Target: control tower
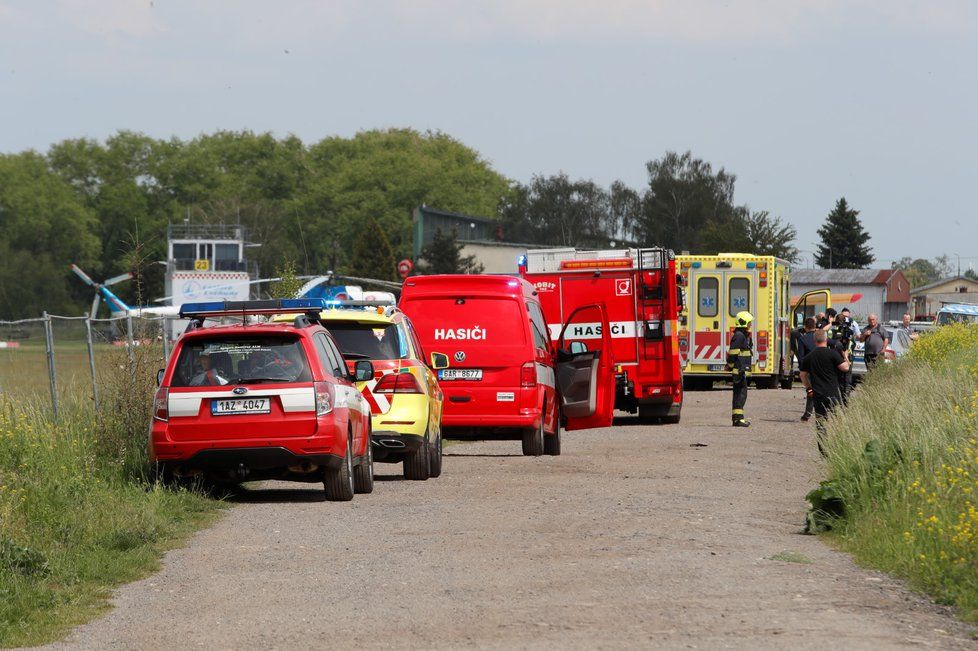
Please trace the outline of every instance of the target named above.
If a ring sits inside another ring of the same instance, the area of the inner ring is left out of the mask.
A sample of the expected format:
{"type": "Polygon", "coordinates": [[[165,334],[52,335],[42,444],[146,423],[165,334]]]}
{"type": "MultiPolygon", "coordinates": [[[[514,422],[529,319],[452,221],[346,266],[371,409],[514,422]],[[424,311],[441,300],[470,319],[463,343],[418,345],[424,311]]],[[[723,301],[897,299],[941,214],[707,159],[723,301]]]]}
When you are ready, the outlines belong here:
{"type": "Polygon", "coordinates": [[[171,297],[171,304],[177,306],[189,302],[228,300],[247,300],[250,296],[252,272],[256,272],[255,265],[244,260],[245,230],[241,225],[170,223],[167,232],[167,254],[165,283],[166,295],[171,297]]]}

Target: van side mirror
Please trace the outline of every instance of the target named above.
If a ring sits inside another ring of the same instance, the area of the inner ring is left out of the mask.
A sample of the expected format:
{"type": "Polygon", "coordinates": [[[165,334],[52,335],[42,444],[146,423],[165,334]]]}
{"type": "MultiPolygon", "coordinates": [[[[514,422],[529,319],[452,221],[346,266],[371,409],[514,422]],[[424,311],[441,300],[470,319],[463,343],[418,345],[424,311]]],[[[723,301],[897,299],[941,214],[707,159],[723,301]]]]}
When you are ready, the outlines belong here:
{"type": "Polygon", "coordinates": [[[356,382],[362,382],[371,380],[374,376],[374,368],[372,362],[369,360],[357,360],[354,365],[354,378],[356,382]]]}
{"type": "Polygon", "coordinates": [[[165,373],[165,369],[159,369],[157,373],[156,379],[158,387],[159,386],[161,386],[165,373]]]}
{"type": "Polygon", "coordinates": [[[576,355],[584,353],[588,351],[587,345],[583,342],[579,341],[572,341],[569,346],[569,350],[572,355],[576,355]]]}
{"type": "Polygon", "coordinates": [[[430,353],[431,368],[435,370],[445,369],[449,367],[449,359],[446,354],[435,352],[430,353]]]}

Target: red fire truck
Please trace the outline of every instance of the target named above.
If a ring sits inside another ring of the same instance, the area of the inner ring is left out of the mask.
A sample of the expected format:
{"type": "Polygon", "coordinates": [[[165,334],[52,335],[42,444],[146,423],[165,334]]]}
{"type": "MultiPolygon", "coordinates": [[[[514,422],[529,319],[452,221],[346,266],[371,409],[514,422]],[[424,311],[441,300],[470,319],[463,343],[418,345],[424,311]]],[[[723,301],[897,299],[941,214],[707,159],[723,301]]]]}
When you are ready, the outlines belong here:
{"type": "MultiPolygon", "coordinates": [[[[519,266],[520,275],[534,285],[553,337],[557,337],[565,319],[579,306],[597,303],[605,305],[610,326],[617,377],[615,405],[617,409],[639,414],[641,420],[679,423],[683,398],[677,322],[683,299],[673,251],[660,248],[594,250],[588,251],[569,248],[529,250],[519,266]]],[[[586,342],[602,337],[601,324],[574,323],[568,327],[564,340],[586,342]]]]}

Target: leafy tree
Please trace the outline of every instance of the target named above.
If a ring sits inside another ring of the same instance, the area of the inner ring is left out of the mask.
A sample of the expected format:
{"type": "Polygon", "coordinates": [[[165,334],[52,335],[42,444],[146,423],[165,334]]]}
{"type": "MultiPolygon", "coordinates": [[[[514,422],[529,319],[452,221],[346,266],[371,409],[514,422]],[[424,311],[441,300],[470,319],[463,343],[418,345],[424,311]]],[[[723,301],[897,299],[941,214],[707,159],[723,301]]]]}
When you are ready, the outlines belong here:
{"type": "Polygon", "coordinates": [[[511,191],[500,207],[500,215],[504,225],[505,238],[509,241],[524,242],[538,244],[582,247],[607,246],[611,238],[609,214],[609,194],[590,180],[571,181],[565,173],[552,176],[534,176],[529,185],[513,184],[511,191]]]}
{"type": "Polygon", "coordinates": [[[907,256],[891,264],[891,268],[901,270],[907,278],[911,288],[919,287],[938,280],[941,276],[934,264],[930,261],[922,258],[914,259],[909,256],[907,256]]]}
{"type": "Polygon", "coordinates": [[[439,228],[435,231],[431,243],[423,248],[421,255],[423,264],[419,265],[421,272],[425,274],[478,274],[483,272],[484,268],[481,264],[477,263],[474,255],[462,256],[461,252],[464,247],[457,240],[457,233],[453,230],[446,233],[439,228]]]}
{"type": "Polygon", "coordinates": [[[391,281],[395,280],[396,274],[396,259],[392,248],[383,228],[376,219],[368,219],[353,246],[350,262],[346,268],[348,275],[357,277],[391,281]]]}
{"type": "Polygon", "coordinates": [[[843,196],[837,202],[834,208],[828,215],[825,223],[817,232],[821,239],[816,256],[816,262],[821,268],[859,269],[868,267],[875,259],[869,246],[870,235],[863,227],[858,217],[859,212],[851,208],[843,196]]]}
{"type": "Polygon", "coordinates": [[[100,246],[96,217],[70,185],[51,172],[44,158],[33,152],[0,156],[0,262],[0,318],[21,318],[38,316],[44,311],[67,313],[80,313],[92,298],[89,288],[72,280],[68,265],[75,262],[97,276],[101,271],[99,262],[100,246]]]}
{"type": "Polygon", "coordinates": [[[968,268],[963,274],[963,276],[974,281],[978,281],[978,273],[972,268],[968,268]]]}
{"type": "Polygon", "coordinates": [[[286,259],[282,266],[276,269],[276,276],[279,280],[270,284],[269,293],[272,298],[293,298],[297,297],[303,283],[296,275],[296,270],[294,261],[290,259],[286,259]]]}
{"type": "Polygon", "coordinates": [[[681,154],[670,151],[661,159],[650,161],[646,165],[649,177],[648,187],[643,197],[643,209],[635,229],[639,240],[646,245],[660,245],[679,251],[687,250],[695,252],[705,252],[703,229],[711,222],[723,222],[732,218],[735,212],[733,201],[736,177],[721,168],[715,172],[710,164],[694,157],[690,151],[681,154]]]}
{"type": "Polygon", "coordinates": [[[702,236],[705,250],[720,252],[742,252],[760,255],[770,255],[794,262],[798,260],[798,250],[793,244],[797,236],[797,232],[794,226],[785,223],[778,217],[773,217],[766,211],[751,212],[747,207],[737,208],[731,216],[720,220],[713,220],[707,223],[702,236]]]}

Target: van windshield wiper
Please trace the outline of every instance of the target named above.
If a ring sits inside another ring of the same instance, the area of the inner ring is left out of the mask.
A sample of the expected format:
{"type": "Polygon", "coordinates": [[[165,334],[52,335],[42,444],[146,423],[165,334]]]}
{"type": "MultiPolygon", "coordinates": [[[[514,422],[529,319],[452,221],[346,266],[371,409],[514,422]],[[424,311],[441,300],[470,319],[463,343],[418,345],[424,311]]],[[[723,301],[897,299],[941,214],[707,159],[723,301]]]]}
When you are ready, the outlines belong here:
{"type": "Polygon", "coordinates": [[[343,355],[345,358],[358,359],[373,359],[370,355],[354,352],[344,352],[343,355]]]}

